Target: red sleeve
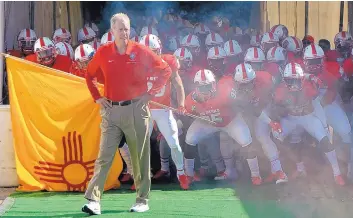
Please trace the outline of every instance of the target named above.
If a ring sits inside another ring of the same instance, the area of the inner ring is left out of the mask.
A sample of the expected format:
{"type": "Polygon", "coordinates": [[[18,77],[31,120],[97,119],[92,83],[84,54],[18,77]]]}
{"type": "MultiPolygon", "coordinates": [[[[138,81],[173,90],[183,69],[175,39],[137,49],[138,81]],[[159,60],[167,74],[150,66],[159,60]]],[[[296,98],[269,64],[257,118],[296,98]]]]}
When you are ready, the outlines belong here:
{"type": "Polygon", "coordinates": [[[100,70],[99,64],[101,60],[100,61],[101,54],[104,50],[102,49],[105,47],[100,47],[95,54],[92,59],[89,63],[87,68],[87,72],[85,76],[87,86],[92,96],[95,101],[102,97],[101,96],[98,89],[94,83],[94,78],[97,77],[98,73],[99,68],[100,70]]]}
{"type": "Polygon", "coordinates": [[[333,50],[330,50],[325,53],[326,59],[328,61],[337,61],[338,56],[337,51],[333,50]]]}
{"type": "Polygon", "coordinates": [[[236,95],[233,90],[235,83],[234,85],[234,81],[232,77],[233,76],[224,76],[218,81],[217,88],[217,92],[221,93],[220,96],[226,100],[224,101],[228,101],[233,100],[236,98],[236,95]]]}
{"type": "Polygon", "coordinates": [[[343,68],[346,75],[349,77],[353,76],[353,62],[352,58],[349,58],[345,60],[343,64],[343,68]]]}
{"type": "Polygon", "coordinates": [[[333,76],[338,79],[341,78],[340,69],[340,65],[335,61],[326,61],[325,64],[325,69],[333,76]]]}
{"type": "Polygon", "coordinates": [[[173,73],[174,72],[175,72],[179,70],[179,65],[175,56],[174,55],[170,55],[166,54],[164,55],[162,55],[162,59],[166,61],[171,69],[173,73]]]}
{"type": "Polygon", "coordinates": [[[168,65],[162,58],[146,47],[140,46],[141,51],[143,55],[142,60],[142,61],[146,68],[150,70],[158,75],[157,80],[153,81],[153,85],[151,89],[148,92],[149,94],[154,96],[155,95],[159,92],[170,78],[172,72],[170,67],[168,65]]]}

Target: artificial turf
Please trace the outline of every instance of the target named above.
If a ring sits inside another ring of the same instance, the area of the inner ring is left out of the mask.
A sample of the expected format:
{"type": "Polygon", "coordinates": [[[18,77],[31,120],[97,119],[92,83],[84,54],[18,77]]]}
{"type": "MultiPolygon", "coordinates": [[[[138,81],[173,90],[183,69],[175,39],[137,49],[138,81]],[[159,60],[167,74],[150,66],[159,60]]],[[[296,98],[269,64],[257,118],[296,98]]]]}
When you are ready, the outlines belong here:
{"type": "MultiPolygon", "coordinates": [[[[280,203],[273,188],[267,187],[253,187],[249,184],[243,184],[239,185],[222,183],[209,182],[194,185],[191,190],[186,191],[182,191],[177,184],[153,184],[150,199],[150,211],[141,214],[129,213],[128,210],[134,202],[136,193],[128,190],[129,186],[125,185],[118,190],[112,190],[105,193],[101,202],[102,208],[102,214],[100,217],[210,217],[259,218],[294,218],[293,210],[306,207],[300,201],[290,205],[285,205],[280,203]]],[[[87,215],[81,212],[81,206],[86,202],[82,193],[34,192],[36,193],[28,193],[16,192],[11,195],[15,202],[11,209],[2,217],[36,217],[40,218],[45,217],[86,217],[87,215]]]]}

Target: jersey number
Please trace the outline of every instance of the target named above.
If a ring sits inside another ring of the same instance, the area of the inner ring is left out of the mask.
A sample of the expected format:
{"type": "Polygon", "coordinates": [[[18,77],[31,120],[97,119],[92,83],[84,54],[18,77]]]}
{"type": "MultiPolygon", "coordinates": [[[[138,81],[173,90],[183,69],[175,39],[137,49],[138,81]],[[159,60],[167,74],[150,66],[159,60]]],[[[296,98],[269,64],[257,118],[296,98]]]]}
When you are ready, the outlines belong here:
{"type": "Polygon", "coordinates": [[[213,114],[202,116],[201,117],[205,119],[209,120],[213,122],[219,123],[223,122],[223,120],[220,116],[220,113],[213,113],[213,114]]]}
{"type": "MultiPolygon", "coordinates": [[[[156,97],[160,97],[164,96],[166,89],[166,85],[164,85],[160,91],[154,96],[156,97]]],[[[152,88],[153,84],[151,82],[147,82],[148,90],[148,91],[152,88]]]]}

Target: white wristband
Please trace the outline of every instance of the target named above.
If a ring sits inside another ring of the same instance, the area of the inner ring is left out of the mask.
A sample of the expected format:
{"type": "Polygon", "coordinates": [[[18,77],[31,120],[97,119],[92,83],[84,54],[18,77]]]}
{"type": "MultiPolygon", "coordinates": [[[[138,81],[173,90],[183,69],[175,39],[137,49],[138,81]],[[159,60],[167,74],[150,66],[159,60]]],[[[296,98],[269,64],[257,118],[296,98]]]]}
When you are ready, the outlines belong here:
{"type": "Polygon", "coordinates": [[[259,119],[266,123],[266,124],[270,124],[271,120],[272,121],[267,114],[263,111],[262,110],[261,116],[260,114],[259,119]]]}

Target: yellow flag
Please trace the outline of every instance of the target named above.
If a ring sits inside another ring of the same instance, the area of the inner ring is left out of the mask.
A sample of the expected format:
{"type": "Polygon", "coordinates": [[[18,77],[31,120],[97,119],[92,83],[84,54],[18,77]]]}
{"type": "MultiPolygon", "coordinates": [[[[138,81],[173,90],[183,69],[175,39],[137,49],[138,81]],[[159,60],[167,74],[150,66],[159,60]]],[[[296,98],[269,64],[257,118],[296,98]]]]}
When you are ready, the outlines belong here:
{"type": "MultiPolygon", "coordinates": [[[[100,122],[99,105],[95,104],[83,79],[72,75],[35,64],[13,57],[7,57],[6,60],[9,84],[10,103],[17,171],[20,184],[18,190],[25,191],[36,191],[40,190],[57,191],[85,191],[94,171],[94,163],[99,151],[100,131],[100,122]]],[[[119,152],[117,152],[105,185],[105,190],[119,187],[118,177],[122,170],[122,162],[119,152]]]]}

